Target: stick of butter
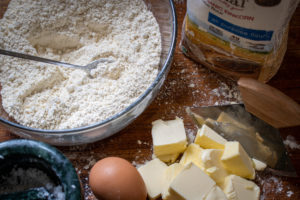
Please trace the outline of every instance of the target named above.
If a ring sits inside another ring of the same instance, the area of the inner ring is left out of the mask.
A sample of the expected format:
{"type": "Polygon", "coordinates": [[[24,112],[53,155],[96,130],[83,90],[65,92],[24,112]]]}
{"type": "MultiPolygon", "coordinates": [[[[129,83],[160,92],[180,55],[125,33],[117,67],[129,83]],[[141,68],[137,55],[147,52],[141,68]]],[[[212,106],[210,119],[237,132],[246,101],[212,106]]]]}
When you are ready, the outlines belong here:
{"type": "Polygon", "coordinates": [[[229,175],[231,176],[226,177],[224,186],[223,190],[229,200],[258,200],[260,195],[260,188],[253,182],[240,177],[235,175],[229,175]]]}
{"type": "Polygon", "coordinates": [[[184,167],[185,166],[179,163],[175,163],[171,165],[166,168],[163,178],[162,191],[162,199],[167,200],[169,199],[172,200],[168,197],[170,196],[169,191],[169,187],[171,183],[178,174],[183,170],[184,167]]]}
{"type": "Polygon", "coordinates": [[[169,162],[165,160],[176,160],[177,156],[185,150],[187,145],[187,140],[183,122],[180,118],[176,117],[176,118],[177,119],[168,121],[158,120],[152,122],[152,131],[153,147],[155,156],[159,158],[163,158],[161,159],[166,162],[169,162]]]}
{"type": "Polygon", "coordinates": [[[142,177],[145,183],[148,195],[150,199],[157,199],[155,198],[161,197],[160,196],[162,192],[163,176],[167,167],[167,165],[158,159],[157,158],[148,162],[144,165],[138,168],[138,170],[142,177]]]}
{"type": "Polygon", "coordinates": [[[223,184],[224,181],[227,176],[229,175],[227,171],[224,167],[221,161],[222,153],[223,155],[223,150],[217,149],[206,149],[202,151],[202,154],[201,158],[206,173],[219,185],[223,184]]]}
{"type": "Polygon", "coordinates": [[[217,133],[212,129],[205,124],[201,127],[202,128],[198,130],[194,143],[198,144],[201,147],[207,149],[224,149],[224,146],[227,141],[226,139],[225,139],[217,133]]]}
{"type": "Polygon", "coordinates": [[[255,177],[255,169],[254,171],[252,160],[251,160],[246,152],[240,144],[239,142],[234,141],[232,142],[226,142],[224,152],[221,158],[221,160],[226,170],[231,173],[245,178],[254,179],[255,177]]]}
{"type": "Polygon", "coordinates": [[[189,165],[185,166],[185,167],[175,178],[170,185],[169,191],[170,195],[169,199],[184,200],[190,200],[205,199],[205,198],[216,184],[211,178],[198,167],[195,164],[191,163],[189,165]]]}
{"type": "Polygon", "coordinates": [[[201,160],[201,153],[203,150],[199,145],[192,143],[187,147],[187,148],[180,160],[180,163],[185,166],[192,162],[199,167],[199,168],[204,170],[203,164],[201,160]]]}

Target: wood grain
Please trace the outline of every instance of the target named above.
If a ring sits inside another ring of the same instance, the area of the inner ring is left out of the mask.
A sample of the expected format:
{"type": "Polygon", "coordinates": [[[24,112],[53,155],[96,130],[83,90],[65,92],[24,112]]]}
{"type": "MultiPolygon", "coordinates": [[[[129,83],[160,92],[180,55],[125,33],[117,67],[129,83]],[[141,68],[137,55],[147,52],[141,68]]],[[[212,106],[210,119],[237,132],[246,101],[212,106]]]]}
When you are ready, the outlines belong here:
{"type": "Polygon", "coordinates": [[[292,99],[280,91],[273,87],[267,84],[262,83],[254,79],[242,77],[238,81],[238,87],[240,92],[247,111],[253,114],[257,117],[263,120],[269,124],[276,128],[291,127],[300,125],[300,105],[292,99]]]}
{"type": "MultiPolygon", "coordinates": [[[[175,1],[178,20],[178,40],[172,66],[167,79],[157,97],[145,111],[134,122],[124,129],[110,138],[90,144],[80,146],[64,147],[58,147],[72,162],[77,171],[82,183],[85,199],[95,199],[88,185],[88,173],[93,163],[98,160],[108,156],[118,156],[127,159],[137,166],[152,158],[151,122],[157,119],[173,119],[178,116],[184,119],[185,127],[189,136],[195,135],[196,128],[192,121],[185,112],[185,107],[194,106],[211,105],[217,103],[224,103],[236,100],[236,96],[231,93],[229,89],[237,88],[235,83],[212,72],[185,57],[181,52],[179,48],[179,43],[181,36],[181,29],[182,23],[186,10],[186,1],[175,1]]],[[[288,49],[281,67],[278,74],[268,83],[300,103],[300,9],[299,5],[291,22],[288,45],[288,49]]],[[[294,178],[277,177],[266,173],[258,173],[256,180],[261,189],[262,199],[273,200],[300,199],[300,179],[294,178]]],[[[288,149],[288,152],[299,175],[300,175],[300,149],[288,149]]],[[[4,141],[17,138],[2,126],[0,126],[0,141],[4,141]]],[[[298,143],[300,143],[300,134],[287,132],[282,134],[283,140],[288,135],[293,135],[298,143]]],[[[3,13],[7,4],[8,0],[0,0],[0,17],[3,13]]]]}

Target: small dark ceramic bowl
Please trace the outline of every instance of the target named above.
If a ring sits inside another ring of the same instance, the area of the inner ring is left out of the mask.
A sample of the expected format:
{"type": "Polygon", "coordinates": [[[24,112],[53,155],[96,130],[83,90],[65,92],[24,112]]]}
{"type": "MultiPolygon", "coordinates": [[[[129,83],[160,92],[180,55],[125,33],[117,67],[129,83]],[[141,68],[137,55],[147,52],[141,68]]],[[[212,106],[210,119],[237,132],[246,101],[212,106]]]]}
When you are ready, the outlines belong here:
{"type": "Polygon", "coordinates": [[[76,200],[83,199],[82,194],[81,185],[76,172],[69,160],[60,152],[55,148],[42,142],[33,141],[31,140],[19,139],[0,143],[0,199],[20,199],[22,196],[22,199],[57,199],[76,200]]]}

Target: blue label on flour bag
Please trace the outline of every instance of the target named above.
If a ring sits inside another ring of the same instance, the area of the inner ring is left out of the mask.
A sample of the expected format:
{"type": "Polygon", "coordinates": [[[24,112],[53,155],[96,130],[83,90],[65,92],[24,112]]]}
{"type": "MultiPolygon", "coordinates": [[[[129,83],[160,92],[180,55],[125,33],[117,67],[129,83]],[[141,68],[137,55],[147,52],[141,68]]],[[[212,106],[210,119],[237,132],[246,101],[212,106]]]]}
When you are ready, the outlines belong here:
{"type": "Polygon", "coordinates": [[[240,47],[255,52],[268,53],[278,49],[281,44],[281,39],[287,26],[289,20],[297,4],[300,0],[268,0],[264,1],[252,0],[187,0],[187,14],[191,22],[201,31],[206,32],[222,40],[233,47],[231,48],[240,47]]]}
{"type": "Polygon", "coordinates": [[[270,41],[272,37],[273,33],[273,31],[257,30],[245,28],[235,25],[225,20],[224,20],[217,16],[211,13],[209,13],[208,18],[208,22],[209,22],[227,31],[244,38],[257,41],[270,41]]]}

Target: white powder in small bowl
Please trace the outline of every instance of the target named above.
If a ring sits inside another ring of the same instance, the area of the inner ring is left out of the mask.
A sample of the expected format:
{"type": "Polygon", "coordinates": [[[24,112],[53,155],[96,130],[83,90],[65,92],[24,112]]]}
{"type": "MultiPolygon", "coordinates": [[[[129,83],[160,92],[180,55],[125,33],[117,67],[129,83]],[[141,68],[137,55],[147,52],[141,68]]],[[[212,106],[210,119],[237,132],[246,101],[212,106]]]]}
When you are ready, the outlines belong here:
{"type": "Polygon", "coordinates": [[[15,167],[5,176],[4,175],[0,177],[1,182],[0,185],[0,190],[2,194],[7,193],[19,192],[33,188],[44,187],[51,188],[55,187],[54,183],[46,173],[36,168],[28,168],[26,169],[15,167]]]}

